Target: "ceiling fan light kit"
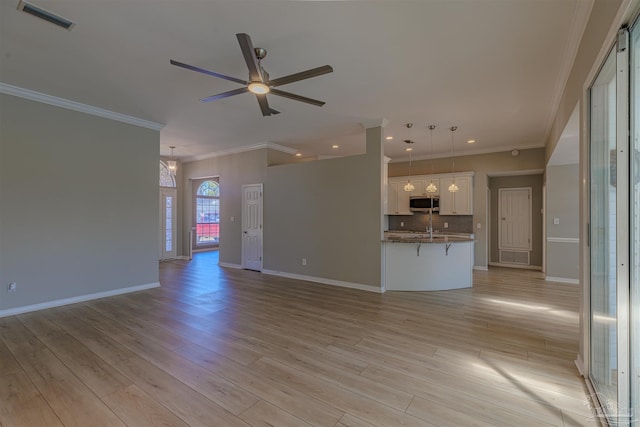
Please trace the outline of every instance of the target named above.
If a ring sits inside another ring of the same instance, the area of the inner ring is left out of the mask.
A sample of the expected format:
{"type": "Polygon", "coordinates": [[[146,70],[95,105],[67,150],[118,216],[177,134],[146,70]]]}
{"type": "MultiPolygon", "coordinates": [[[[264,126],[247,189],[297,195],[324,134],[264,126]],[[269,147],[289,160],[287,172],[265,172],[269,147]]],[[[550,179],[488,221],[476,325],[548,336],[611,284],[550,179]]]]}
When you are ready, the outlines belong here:
{"type": "Polygon", "coordinates": [[[244,33],[235,34],[238,41],[249,72],[249,80],[239,79],[170,59],[170,64],[211,76],[241,84],[243,87],[203,98],[200,101],[208,102],[248,92],[255,94],[263,116],[270,116],[280,113],[269,106],[266,94],[270,94],[318,106],[323,106],[325,102],[276,89],[276,87],[322,75],[333,72],[333,68],[327,65],[273,79],[270,79],[269,74],[261,67],[261,60],[266,57],[267,51],[261,48],[254,48],[250,36],[244,33]]]}
{"type": "Polygon", "coordinates": [[[255,94],[266,94],[270,92],[270,88],[268,86],[261,82],[252,82],[247,87],[249,91],[255,94]]]}

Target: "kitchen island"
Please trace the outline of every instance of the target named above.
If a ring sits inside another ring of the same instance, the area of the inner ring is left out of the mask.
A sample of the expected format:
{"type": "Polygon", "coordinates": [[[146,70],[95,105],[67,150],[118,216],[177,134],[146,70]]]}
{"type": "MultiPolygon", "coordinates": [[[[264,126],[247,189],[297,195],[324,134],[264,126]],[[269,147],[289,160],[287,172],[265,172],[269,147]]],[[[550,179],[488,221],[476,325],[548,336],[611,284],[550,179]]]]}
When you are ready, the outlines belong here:
{"type": "Polygon", "coordinates": [[[468,288],[472,286],[472,275],[474,255],[474,239],[470,237],[451,235],[440,235],[436,236],[407,234],[403,236],[388,235],[383,241],[383,247],[385,271],[385,290],[390,291],[430,291],[468,288]]]}

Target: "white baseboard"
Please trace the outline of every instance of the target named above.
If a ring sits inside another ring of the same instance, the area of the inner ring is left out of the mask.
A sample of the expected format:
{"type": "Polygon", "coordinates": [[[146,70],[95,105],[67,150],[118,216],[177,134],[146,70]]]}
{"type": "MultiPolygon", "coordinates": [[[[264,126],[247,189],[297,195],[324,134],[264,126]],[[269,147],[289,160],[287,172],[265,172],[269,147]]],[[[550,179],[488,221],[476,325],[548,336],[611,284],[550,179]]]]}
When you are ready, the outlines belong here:
{"type": "Polygon", "coordinates": [[[384,293],[384,290],[357,283],[336,280],[325,278],[282,272],[270,270],[263,270],[262,273],[272,275],[294,279],[307,281],[329,285],[342,287],[366,291],[378,293],[384,293]]]}
{"type": "Polygon", "coordinates": [[[579,279],[566,278],[558,277],[546,276],[545,279],[547,281],[559,282],[563,283],[576,284],[580,284],[579,279]]]}
{"type": "Polygon", "coordinates": [[[484,271],[488,271],[488,266],[475,266],[474,265],[473,270],[484,271]]]}
{"type": "Polygon", "coordinates": [[[5,317],[56,307],[92,300],[113,296],[140,291],[160,287],[160,282],[154,282],[148,284],[140,285],[91,294],[51,301],[42,303],[2,310],[0,310],[0,317],[5,317]]]}
{"type": "Polygon", "coordinates": [[[585,377],[584,363],[582,359],[580,353],[579,355],[578,353],[577,358],[574,362],[581,376],[585,377]]]}
{"type": "Polygon", "coordinates": [[[229,263],[223,262],[218,262],[218,265],[222,267],[232,268],[237,269],[242,269],[242,265],[238,264],[229,263]]]}
{"type": "Polygon", "coordinates": [[[182,260],[188,260],[192,259],[188,256],[187,256],[181,255],[183,256],[178,256],[177,259],[182,260]]]}
{"type": "Polygon", "coordinates": [[[539,266],[528,265],[512,264],[508,263],[490,262],[489,265],[492,266],[499,267],[514,268],[521,269],[534,270],[541,271],[543,267],[539,266]]]}

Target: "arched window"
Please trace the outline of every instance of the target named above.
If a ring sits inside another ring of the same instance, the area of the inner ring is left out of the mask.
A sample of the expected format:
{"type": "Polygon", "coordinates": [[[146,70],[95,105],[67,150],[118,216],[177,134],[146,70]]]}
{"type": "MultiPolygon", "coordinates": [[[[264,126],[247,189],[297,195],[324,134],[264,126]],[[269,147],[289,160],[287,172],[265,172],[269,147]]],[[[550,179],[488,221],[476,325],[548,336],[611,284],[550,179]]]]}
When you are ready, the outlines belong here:
{"type": "Polygon", "coordinates": [[[219,243],[220,201],[220,188],[219,183],[213,180],[206,180],[199,185],[196,194],[196,247],[216,245],[219,243]]]}
{"type": "Polygon", "coordinates": [[[199,196],[204,196],[219,197],[219,184],[214,181],[209,180],[204,182],[199,186],[197,194],[199,196]]]}
{"type": "Polygon", "coordinates": [[[176,186],[175,177],[170,173],[168,168],[166,164],[162,161],[160,161],[159,170],[159,183],[160,187],[170,187],[175,188],[176,186]]]}

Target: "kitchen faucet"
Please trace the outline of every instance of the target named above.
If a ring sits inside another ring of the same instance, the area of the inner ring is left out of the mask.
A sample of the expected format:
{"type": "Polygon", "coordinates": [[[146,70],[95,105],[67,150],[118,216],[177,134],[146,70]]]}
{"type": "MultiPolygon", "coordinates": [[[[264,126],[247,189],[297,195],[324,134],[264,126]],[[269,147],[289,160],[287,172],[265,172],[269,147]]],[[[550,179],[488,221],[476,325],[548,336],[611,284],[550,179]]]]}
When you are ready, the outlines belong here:
{"type": "Polygon", "coordinates": [[[429,237],[432,241],[433,237],[433,227],[432,216],[433,208],[429,209],[429,226],[427,229],[428,234],[429,232],[429,237]]]}

